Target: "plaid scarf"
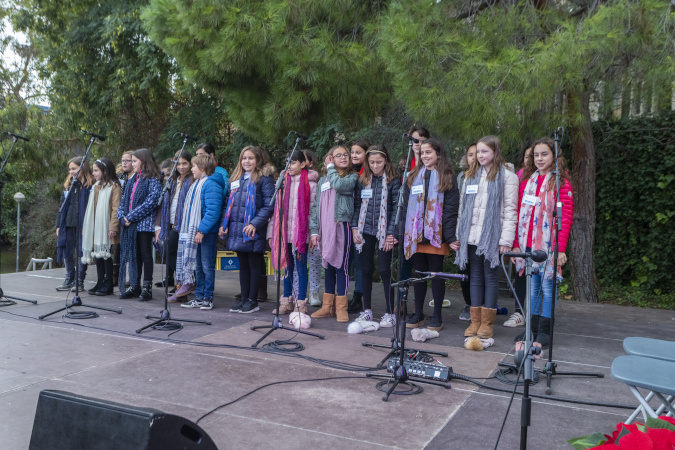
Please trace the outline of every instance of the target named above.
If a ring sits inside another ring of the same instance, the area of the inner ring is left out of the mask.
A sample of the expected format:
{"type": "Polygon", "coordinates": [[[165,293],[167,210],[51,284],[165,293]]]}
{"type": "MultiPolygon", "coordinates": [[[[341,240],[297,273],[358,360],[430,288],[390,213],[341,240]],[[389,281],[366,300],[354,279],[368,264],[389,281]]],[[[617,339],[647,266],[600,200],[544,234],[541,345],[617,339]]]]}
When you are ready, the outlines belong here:
{"type": "MultiPolygon", "coordinates": [[[[382,249],[386,240],[387,214],[387,207],[388,195],[386,174],[382,174],[382,188],[379,212],[379,218],[377,224],[377,230],[376,237],[378,241],[378,248],[382,249]]],[[[361,242],[360,244],[355,244],[356,249],[361,252],[365,242],[363,238],[363,231],[367,214],[369,202],[370,198],[362,198],[362,201],[359,213],[359,220],[357,226],[357,236],[361,242]]],[[[371,189],[372,183],[372,176],[371,174],[370,183],[363,189],[371,189]]],[[[373,210],[373,215],[376,213],[373,210]]]]}
{"type": "MultiPolygon", "coordinates": [[[[280,210],[279,202],[276,202],[273,223],[273,230],[271,251],[272,257],[272,263],[275,270],[283,269],[287,267],[286,252],[285,250],[288,243],[288,236],[287,225],[289,221],[289,208],[293,187],[291,174],[287,174],[285,178],[285,184],[283,204],[283,213],[284,221],[280,224],[279,217],[280,210]],[[280,267],[277,267],[278,260],[279,236],[279,229],[281,226],[281,262],[280,267]]],[[[305,253],[309,227],[309,215],[310,193],[311,190],[308,178],[308,174],[306,170],[302,170],[300,175],[296,203],[297,201],[296,215],[293,219],[294,228],[292,231],[292,245],[294,250],[297,249],[298,253],[305,253]]]]}
{"type": "Polygon", "coordinates": [[[406,216],[404,242],[405,258],[410,259],[417,250],[417,244],[421,242],[425,238],[429,240],[431,245],[440,249],[442,241],[442,213],[444,197],[444,193],[438,191],[439,184],[438,175],[438,171],[434,169],[431,173],[427,197],[427,205],[424,204],[424,192],[418,194],[413,197],[412,192],[412,188],[419,186],[424,187],[424,175],[427,170],[424,166],[420,171],[415,179],[411,188],[411,198],[408,202],[406,216]]]}
{"type": "MultiPolygon", "coordinates": [[[[164,195],[160,223],[161,228],[160,235],[160,240],[164,241],[166,238],[170,229],[170,222],[169,218],[171,211],[171,204],[176,190],[177,180],[170,180],[171,187],[164,195]]],[[[192,182],[191,177],[186,177],[180,185],[180,189],[176,212],[175,222],[176,232],[180,232],[180,227],[183,215],[183,207],[187,193],[192,182]]]]}
{"type": "MultiPolygon", "coordinates": [[[[523,200],[528,195],[537,198],[534,206],[525,203],[521,203],[517,232],[520,251],[524,252],[527,245],[531,219],[534,213],[531,248],[533,250],[545,250],[548,254],[548,260],[541,263],[533,262],[533,267],[540,270],[544,265],[544,279],[553,279],[553,249],[551,235],[552,228],[555,224],[553,218],[553,213],[555,209],[555,189],[547,190],[550,173],[545,176],[539,193],[536,192],[539,172],[537,169],[528,180],[524,191],[523,200]]],[[[516,268],[522,274],[525,267],[525,260],[521,258],[516,258],[516,268]]],[[[557,277],[558,281],[562,280],[562,267],[558,266],[557,277]]]]}
{"type": "Polygon", "coordinates": [[[185,203],[179,237],[176,272],[176,279],[182,284],[195,284],[196,257],[198,245],[194,241],[201,219],[201,191],[204,184],[209,177],[205,175],[202,179],[196,181],[190,186],[187,195],[190,201],[185,203]]]}

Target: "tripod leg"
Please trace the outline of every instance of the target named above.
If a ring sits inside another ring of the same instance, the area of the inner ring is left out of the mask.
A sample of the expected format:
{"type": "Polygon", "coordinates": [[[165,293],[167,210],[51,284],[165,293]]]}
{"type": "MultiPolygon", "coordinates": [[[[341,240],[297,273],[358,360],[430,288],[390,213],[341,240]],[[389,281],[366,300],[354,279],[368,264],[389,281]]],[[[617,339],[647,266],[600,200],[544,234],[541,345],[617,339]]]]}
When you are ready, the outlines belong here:
{"type": "Polygon", "coordinates": [[[3,295],[2,297],[9,299],[16,300],[18,300],[35,304],[39,303],[38,302],[34,300],[23,299],[21,298],[11,296],[3,295]]]}
{"type": "Polygon", "coordinates": [[[165,321],[165,319],[159,319],[138,329],[135,331],[137,334],[140,333],[144,330],[159,324],[165,321]]]}
{"type": "Polygon", "coordinates": [[[68,309],[67,305],[66,307],[61,308],[44,315],[38,316],[38,319],[41,320],[56,313],[63,311],[68,309]]]}
{"type": "Polygon", "coordinates": [[[257,341],[253,344],[250,346],[253,348],[255,348],[265,339],[277,328],[274,327],[270,327],[270,330],[266,333],[257,341]]]}
{"type": "Polygon", "coordinates": [[[394,381],[394,382],[390,388],[381,399],[385,402],[387,402],[389,397],[396,388],[401,381],[398,377],[394,381]]]}

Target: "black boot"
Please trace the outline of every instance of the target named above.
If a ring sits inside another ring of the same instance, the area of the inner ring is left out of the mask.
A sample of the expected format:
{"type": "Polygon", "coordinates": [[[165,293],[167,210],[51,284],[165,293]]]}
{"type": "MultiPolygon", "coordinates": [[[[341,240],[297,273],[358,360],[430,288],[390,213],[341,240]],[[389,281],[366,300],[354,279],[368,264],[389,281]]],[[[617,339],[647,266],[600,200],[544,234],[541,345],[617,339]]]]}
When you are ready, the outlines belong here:
{"type": "Polygon", "coordinates": [[[104,279],[99,289],[94,292],[94,295],[100,296],[104,296],[111,295],[113,292],[113,283],[112,279],[104,279]]]}
{"type": "MultiPolygon", "coordinates": [[[[537,336],[538,330],[539,329],[540,317],[539,315],[534,315],[532,316],[531,317],[531,327],[532,337],[537,336]]],[[[514,342],[523,341],[525,341],[525,331],[514,338],[514,342]]]]}
{"type": "Polygon", "coordinates": [[[132,287],[130,286],[127,290],[122,293],[120,293],[119,298],[122,299],[137,298],[141,294],[141,290],[140,286],[137,285],[132,287]]]}
{"type": "Polygon", "coordinates": [[[534,341],[540,343],[543,349],[549,348],[550,344],[550,331],[551,319],[546,317],[541,317],[539,323],[538,332],[534,341]]]}
{"type": "Polygon", "coordinates": [[[350,301],[349,301],[347,313],[357,313],[362,311],[362,293],[358,292],[354,292],[352,297],[350,301]]]}
{"type": "Polygon", "coordinates": [[[267,301],[268,297],[267,288],[268,288],[267,283],[267,277],[268,276],[264,275],[260,277],[259,289],[257,295],[257,301],[259,302],[263,302],[267,301]]]}
{"type": "Polygon", "coordinates": [[[96,280],[98,281],[92,289],[88,290],[88,294],[92,295],[96,295],[96,293],[102,286],[104,282],[104,279],[100,278],[96,280]]]}
{"type": "Polygon", "coordinates": [[[147,301],[152,299],[152,282],[150,281],[145,281],[143,285],[143,287],[139,300],[142,301],[147,301]]]}

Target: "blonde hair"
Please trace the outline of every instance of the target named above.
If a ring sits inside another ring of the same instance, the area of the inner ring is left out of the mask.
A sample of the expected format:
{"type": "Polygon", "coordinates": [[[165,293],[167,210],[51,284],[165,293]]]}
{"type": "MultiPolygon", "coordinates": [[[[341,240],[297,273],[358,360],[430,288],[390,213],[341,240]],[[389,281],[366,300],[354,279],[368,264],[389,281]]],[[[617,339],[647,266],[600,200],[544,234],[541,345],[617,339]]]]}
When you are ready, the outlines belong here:
{"type": "Polygon", "coordinates": [[[195,165],[201,170],[205,172],[208,177],[213,174],[217,165],[216,159],[211,155],[207,153],[194,156],[191,160],[191,164],[195,165]]]}
{"type": "MultiPolygon", "coordinates": [[[[120,163],[116,166],[116,172],[118,173],[122,173],[123,171],[121,160],[120,159],[120,163]]],[[[123,156],[129,154],[127,155],[133,156],[134,151],[129,150],[127,151],[126,151],[122,154],[121,159],[122,159],[125,157],[123,156]]]]}
{"type": "MultiPolygon", "coordinates": [[[[81,157],[74,157],[69,160],[67,164],[68,168],[72,162],[73,163],[81,168],[80,172],[78,176],[78,180],[86,187],[91,187],[95,182],[88,161],[82,162],[83,158],[81,157]]],[[[69,174],[64,182],[64,187],[66,190],[70,188],[73,180],[73,176],[69,174]]]]}
{"type": "MultiPolygon", "coordinates": [[[[487,135],[476,142],[478,143],[482,143],[494,151],[493,164],[487,176],[487,181],[494,181],[500,171],[502,166],[505,166],[506,161],[505,160],[502,153],[502,145],[500,140],[497,136],[491,135],[487,135]]],[[[478,172],[480,168],[480,164],[477,157],[465,173],[465,179],[472,179],[478,172]]]]}
{"type": "MultiPolygon", "coordinates": [[[[349,149],[344,145],[335,145],[327,152],[326,156],[331,155],[331,157],[336,149],[341,148],[347,152],[349,164],[346,168],[339,169],[336,167],[337,172],[341,178],[356,172],[355,168],[354,168],[350,157],[351,153],[349,149]]],[[[324,166],[321,171],[321,175],[324,176],[327,174],[327,168],[324,166]]]]}
{"type": "Polygon", "coordinates": [[[266,153],[261,147],[249,145],[242,149],[237,165],[229,181],[232,182],[238,180],[242,177],[245,171],[244,170],[241,163],[243,156],[246,151],[250,151],[254,156],[257,164],[251,174],[251,182],[256,183],[260,180],[262,167],[270,160],[266,155],[266,153]]]}

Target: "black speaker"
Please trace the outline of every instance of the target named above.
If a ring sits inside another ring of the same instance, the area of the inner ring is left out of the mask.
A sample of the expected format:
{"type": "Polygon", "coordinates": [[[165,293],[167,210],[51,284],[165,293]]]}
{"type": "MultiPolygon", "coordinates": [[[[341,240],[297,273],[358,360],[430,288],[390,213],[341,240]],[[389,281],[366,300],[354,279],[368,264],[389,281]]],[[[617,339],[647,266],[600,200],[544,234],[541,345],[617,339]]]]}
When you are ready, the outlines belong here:
{"type": "Polygon", "coordinates": [[[140,408],[55,390],[43,390],[40,394],[33,426],[29,450],[199,450],[217,450],[216,446],[209,436],[197,425],[187,419],[149,408],[140,408]]]}

